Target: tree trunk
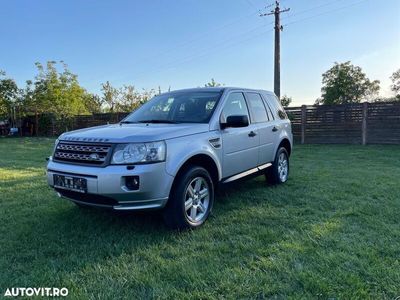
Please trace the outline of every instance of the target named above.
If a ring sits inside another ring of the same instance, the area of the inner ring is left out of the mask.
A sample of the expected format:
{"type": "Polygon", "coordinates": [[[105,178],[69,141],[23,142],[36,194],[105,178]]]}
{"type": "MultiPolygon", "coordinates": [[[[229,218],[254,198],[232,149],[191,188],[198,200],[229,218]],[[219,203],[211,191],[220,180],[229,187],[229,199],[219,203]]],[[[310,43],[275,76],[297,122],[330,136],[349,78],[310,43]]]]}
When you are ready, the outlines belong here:
{"type": "Polygon", "coordinates": [[[35,108],[35,135],[38,136],[39,124],[39,118],[37,108],[35,108]]]}

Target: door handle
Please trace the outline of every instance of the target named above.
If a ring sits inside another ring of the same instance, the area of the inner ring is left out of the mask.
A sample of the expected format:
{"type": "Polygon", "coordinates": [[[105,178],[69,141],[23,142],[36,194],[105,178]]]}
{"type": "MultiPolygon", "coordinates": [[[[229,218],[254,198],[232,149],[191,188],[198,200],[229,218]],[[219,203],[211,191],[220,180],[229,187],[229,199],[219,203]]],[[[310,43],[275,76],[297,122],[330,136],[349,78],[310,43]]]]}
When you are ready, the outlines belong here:
{"type": "Polygon", "coordinates": [[[251,131],[248,135],[249,137],[253,137],[257,135],[256,134],[254,131],[251,131]]]}
{"type": "Polygon", "coordinates": [[[278,131],[278,129],[275,125],[272,129],[273,133],[274,132],[278,131]]]}

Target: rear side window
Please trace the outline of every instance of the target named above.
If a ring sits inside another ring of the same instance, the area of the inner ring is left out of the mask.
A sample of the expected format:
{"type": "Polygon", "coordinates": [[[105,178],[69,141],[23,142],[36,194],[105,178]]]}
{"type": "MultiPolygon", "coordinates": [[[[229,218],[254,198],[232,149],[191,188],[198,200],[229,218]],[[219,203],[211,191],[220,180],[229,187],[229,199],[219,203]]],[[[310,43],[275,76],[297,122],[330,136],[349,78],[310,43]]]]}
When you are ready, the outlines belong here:
{"type": "Polygon", "coordinates": [[[276,96],[268,94],[267,93],[266,97],[273,113],[275,115],[281,119],[288,119],[287,115],[282,106],[279,100],[276,96]]]}
{"type": "Polygon", "coordinates": [[[268,117],[266,109],[260,94],[256,93],[246,93],[246,97],[248,101],[252,117],[253,123],[267,122],[269,120],[268,117]]]}

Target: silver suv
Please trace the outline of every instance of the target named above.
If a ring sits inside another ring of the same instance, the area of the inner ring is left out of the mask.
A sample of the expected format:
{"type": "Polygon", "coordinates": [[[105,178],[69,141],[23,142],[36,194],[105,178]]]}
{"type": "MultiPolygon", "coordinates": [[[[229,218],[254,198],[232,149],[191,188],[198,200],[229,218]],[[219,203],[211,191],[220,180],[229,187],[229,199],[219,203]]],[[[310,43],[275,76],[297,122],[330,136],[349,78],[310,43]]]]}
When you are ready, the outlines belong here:
{"type": "Polygon", "coordinates": [[[202,225],[208,217],[213,206],[215,189],[222,183],[227,183],[254,174],[265,174],[268,181],[274,185],[287,181],[289,172],[289,158],[292,148],[291,124],[277,97],[268,91],[237,88],[217,87],[219,88],[199,88],[182,90],[161,94],[156,96],[117,124],[94,127],[64,133],[57,139],[53,154],[49,159],[47,167],[47,183],[56,190],[59,196],[71,199],[77,206],[92,206],[124,210],[163,209],[163,214],[166,224],[175,228],[193,228],[202,225]]]}

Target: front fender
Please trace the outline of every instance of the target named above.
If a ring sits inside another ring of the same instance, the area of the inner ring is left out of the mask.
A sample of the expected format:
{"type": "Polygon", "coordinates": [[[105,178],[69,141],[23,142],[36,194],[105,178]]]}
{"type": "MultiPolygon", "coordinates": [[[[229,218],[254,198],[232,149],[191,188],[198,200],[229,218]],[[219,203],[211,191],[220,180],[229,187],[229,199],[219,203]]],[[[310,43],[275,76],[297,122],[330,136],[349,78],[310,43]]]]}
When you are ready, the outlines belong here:
{"type": "Polygon", "coordinates": [[[182,165],[194,156],[201,154],[209,156],[214,162],[218,170],[218,179],[220,180],[222,177],[221,161],[222,153],[222,148],[214,148],[209,142],[210,139],[217,138],[221,138],[216,134],[212,136],[208,133],[206,134],[201,134],[168,140],[166,141],[167,145],[166,172],[171,175],[175,177],[182,165]]]}

